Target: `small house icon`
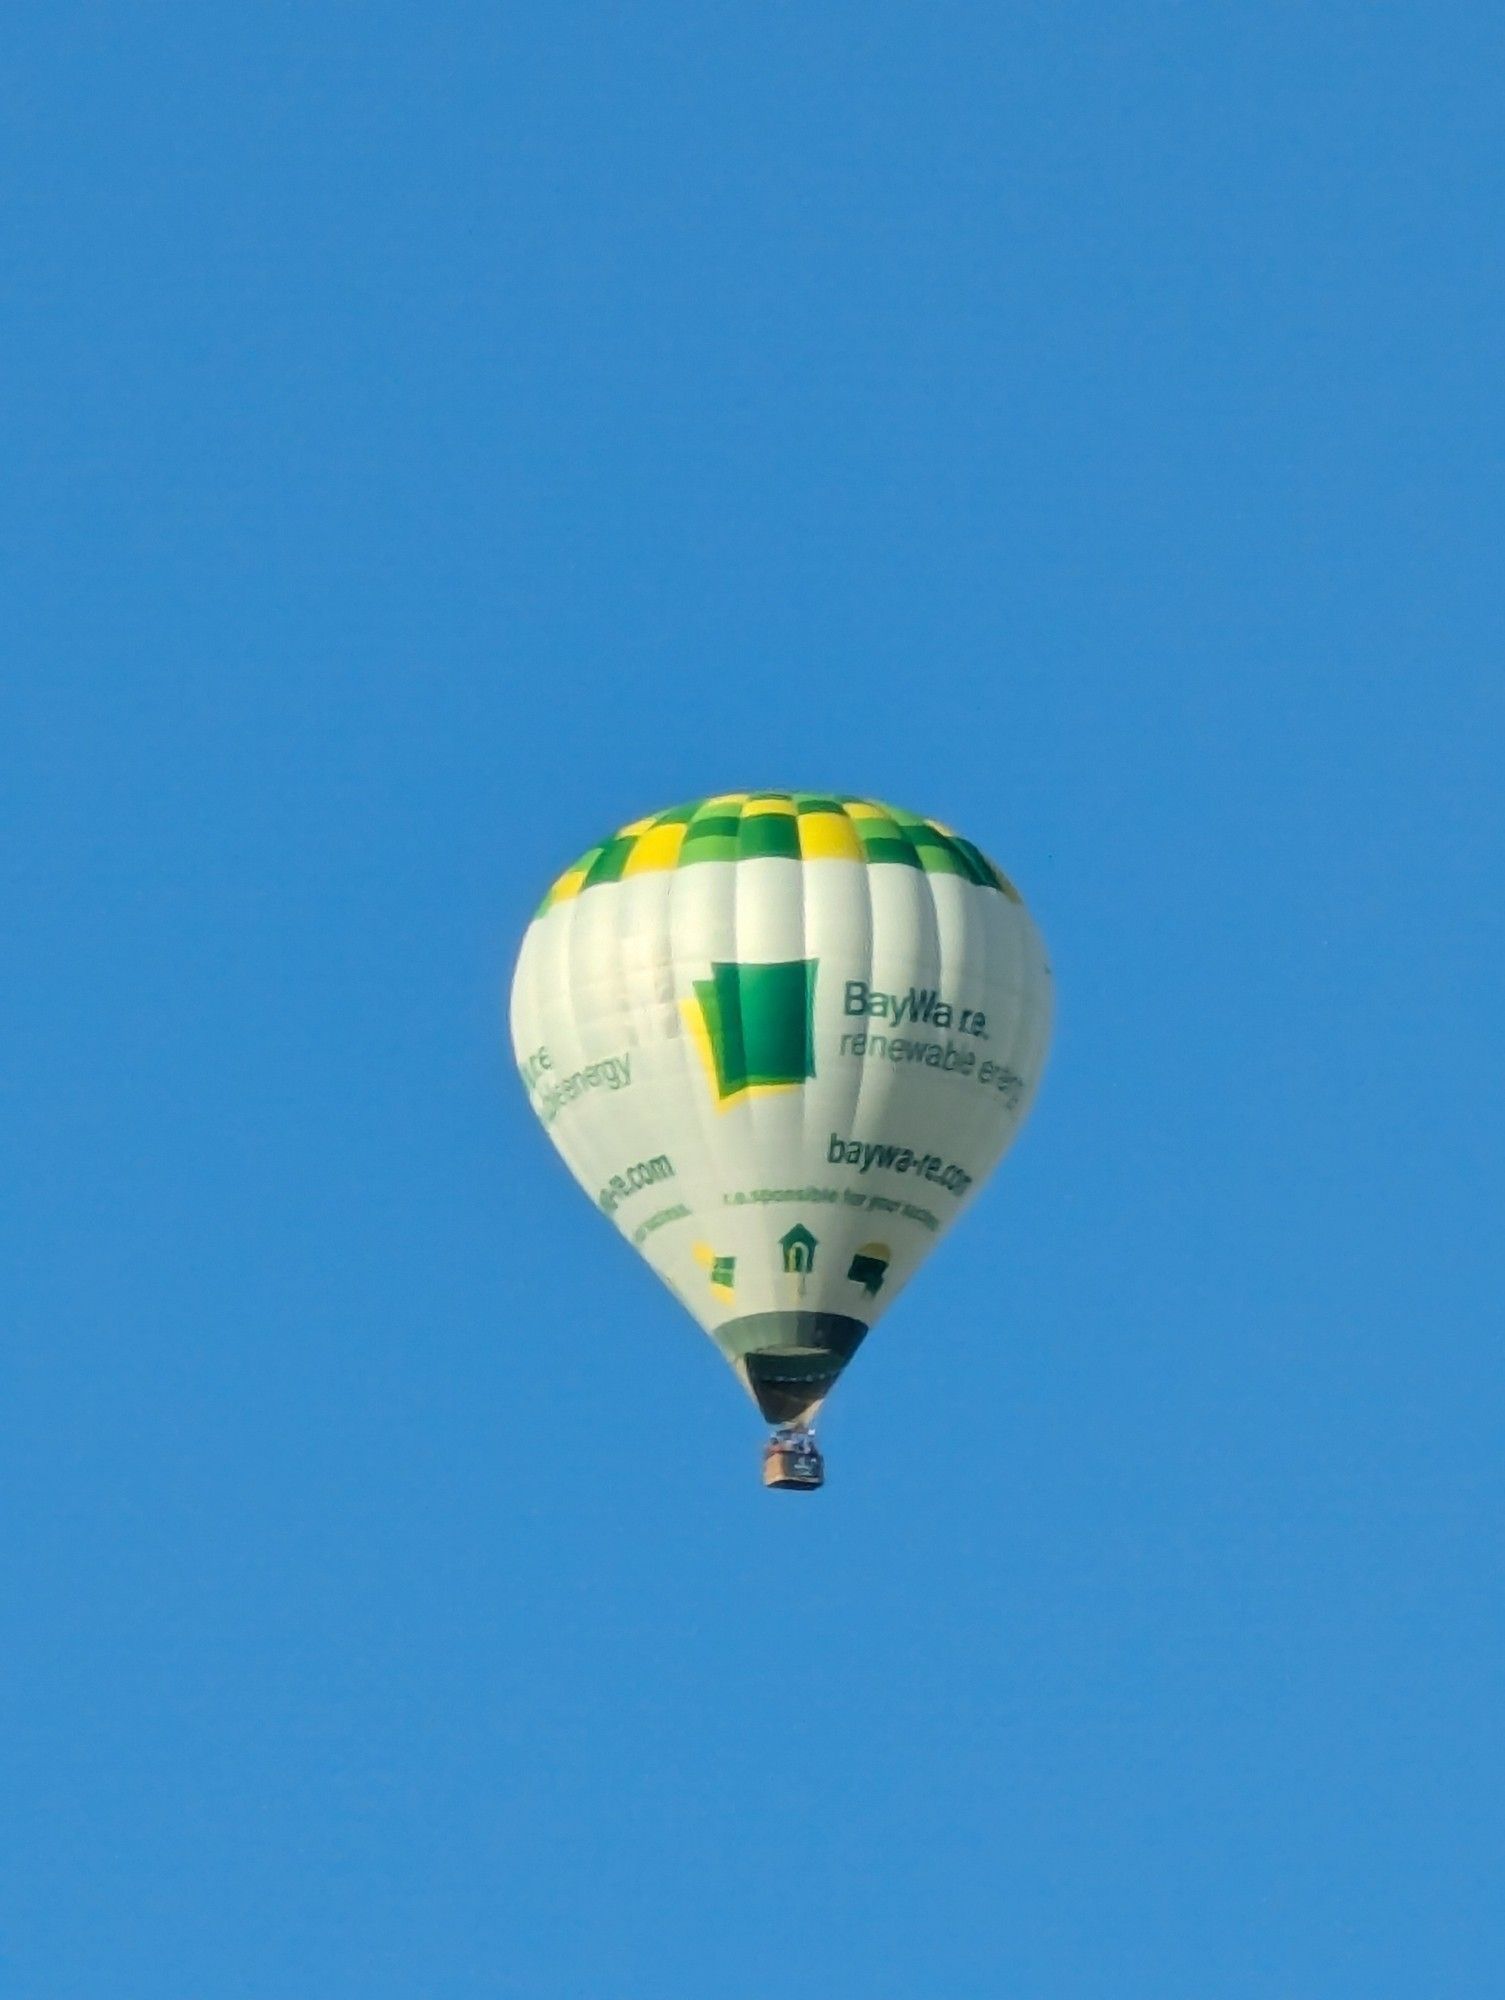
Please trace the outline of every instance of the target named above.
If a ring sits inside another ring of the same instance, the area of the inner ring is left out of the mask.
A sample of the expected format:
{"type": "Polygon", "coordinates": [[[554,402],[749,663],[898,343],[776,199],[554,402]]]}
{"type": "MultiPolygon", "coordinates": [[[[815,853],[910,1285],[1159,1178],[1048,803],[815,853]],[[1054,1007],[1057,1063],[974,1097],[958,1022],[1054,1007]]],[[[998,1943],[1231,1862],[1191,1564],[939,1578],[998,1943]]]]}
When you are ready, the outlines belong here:
{"type": "Polygon", "coordinates": [[[780,1240],[784,1272],[802,1277],[813,1270],[817,1239],[803,1224],[796,1223],[780,1240]]]}

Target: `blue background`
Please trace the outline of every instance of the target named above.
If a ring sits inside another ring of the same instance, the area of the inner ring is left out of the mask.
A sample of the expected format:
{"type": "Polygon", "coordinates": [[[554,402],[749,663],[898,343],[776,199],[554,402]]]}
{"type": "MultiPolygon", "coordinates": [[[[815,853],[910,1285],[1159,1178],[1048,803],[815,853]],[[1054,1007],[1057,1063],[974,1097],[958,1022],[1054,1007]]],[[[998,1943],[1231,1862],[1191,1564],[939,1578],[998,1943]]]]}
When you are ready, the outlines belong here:
{"type": "Polygon", "coordinates": [[[1471,6],[647,5],[23,5],[0,30],[6,610],[4,1103],[9,1762],[1,1983],[8,2000],[292,2000],[1026,1996],[1040,2000],[1471,2000],[1504,1989],[1501,1565],[1501,14],[1471,6]],[[759,1489],[757,1420],[719,1360],[574,1188],[530,1119],[500,1039],[498,998],[525,918],[556,869],[618,822],[691,795],[785,784],[883,795],[961,826],[1016,873],[1052,945],[1062,1002],[1054,1063],[1025,1141],[833,1401],[828,1491],[812,1503],[759,1489]]]}

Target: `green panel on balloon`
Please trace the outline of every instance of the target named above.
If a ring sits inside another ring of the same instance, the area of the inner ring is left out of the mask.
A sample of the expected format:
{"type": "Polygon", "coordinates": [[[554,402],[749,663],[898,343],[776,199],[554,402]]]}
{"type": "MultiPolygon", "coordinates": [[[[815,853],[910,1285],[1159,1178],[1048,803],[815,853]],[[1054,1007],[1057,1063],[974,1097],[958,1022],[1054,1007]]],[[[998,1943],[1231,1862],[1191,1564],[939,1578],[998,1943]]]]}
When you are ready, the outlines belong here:
{"type": "Polygon", "coordinates": [[[694,983],[694,992],[709,1049],[716,1094],[724,1102],[752,1088],[796,1087],[815,1075],[813,1017],[816,961],[802,959],[761,964],[713,963],[711,979],[694,983]]]}

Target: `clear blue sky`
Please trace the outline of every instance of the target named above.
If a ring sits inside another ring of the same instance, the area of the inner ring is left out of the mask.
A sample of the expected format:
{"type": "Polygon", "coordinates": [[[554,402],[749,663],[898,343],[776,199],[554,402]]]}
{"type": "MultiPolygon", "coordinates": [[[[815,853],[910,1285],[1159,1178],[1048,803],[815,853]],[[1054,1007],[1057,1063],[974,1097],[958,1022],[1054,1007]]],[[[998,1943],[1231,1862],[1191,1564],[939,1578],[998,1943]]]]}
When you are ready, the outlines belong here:
{"type": "Polygon", "coordinates": [[[840,2000],[1474,2000],[1504,1990],[1501,1479],[1502,20],[1486,6],[543,5],[23,5],[0,30],[6,981],[3,1014],[7,1738],[0,1978],[6,2000],[743,2000],[796,1989],[840,2000]],[[529,1117],[500,1040],[500,993],[523,922],[556,868],[619,821],[690,795],[745,786],[867,791],[949,819],[1001,857],[1040,915],[1062,996],[1054,1063],[1023,1144],[845,1381],[828,1415],[831,1485],[814,1503],[762,1493],[756,1417],[713,1352],[571,1185],[529,1117]]]}

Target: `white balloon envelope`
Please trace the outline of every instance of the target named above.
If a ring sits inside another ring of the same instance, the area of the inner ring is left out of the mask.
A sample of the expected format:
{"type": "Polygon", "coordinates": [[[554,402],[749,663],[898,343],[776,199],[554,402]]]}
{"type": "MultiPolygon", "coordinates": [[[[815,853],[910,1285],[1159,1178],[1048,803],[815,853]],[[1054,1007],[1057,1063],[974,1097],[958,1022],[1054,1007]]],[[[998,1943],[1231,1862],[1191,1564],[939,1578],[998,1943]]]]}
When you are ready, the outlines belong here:
{"type": "Polygon", "coordinates": [[[715,1341],[769,1421],[781,1429],[767,1459],[769,1484],[818,1485],[821,1462],[808,1433],[823,1400],[861,1341],[1008,1149],[1026,1114],[1045,1065],[1053,988],[1042,940],[1012,883],[974,846],[938,822],[849,795],[726,793],[638,820],[588,852],[556,881],[525,935],[511,993],[514,1052],[535,1112],[576,1179],[715,1341]]]}

